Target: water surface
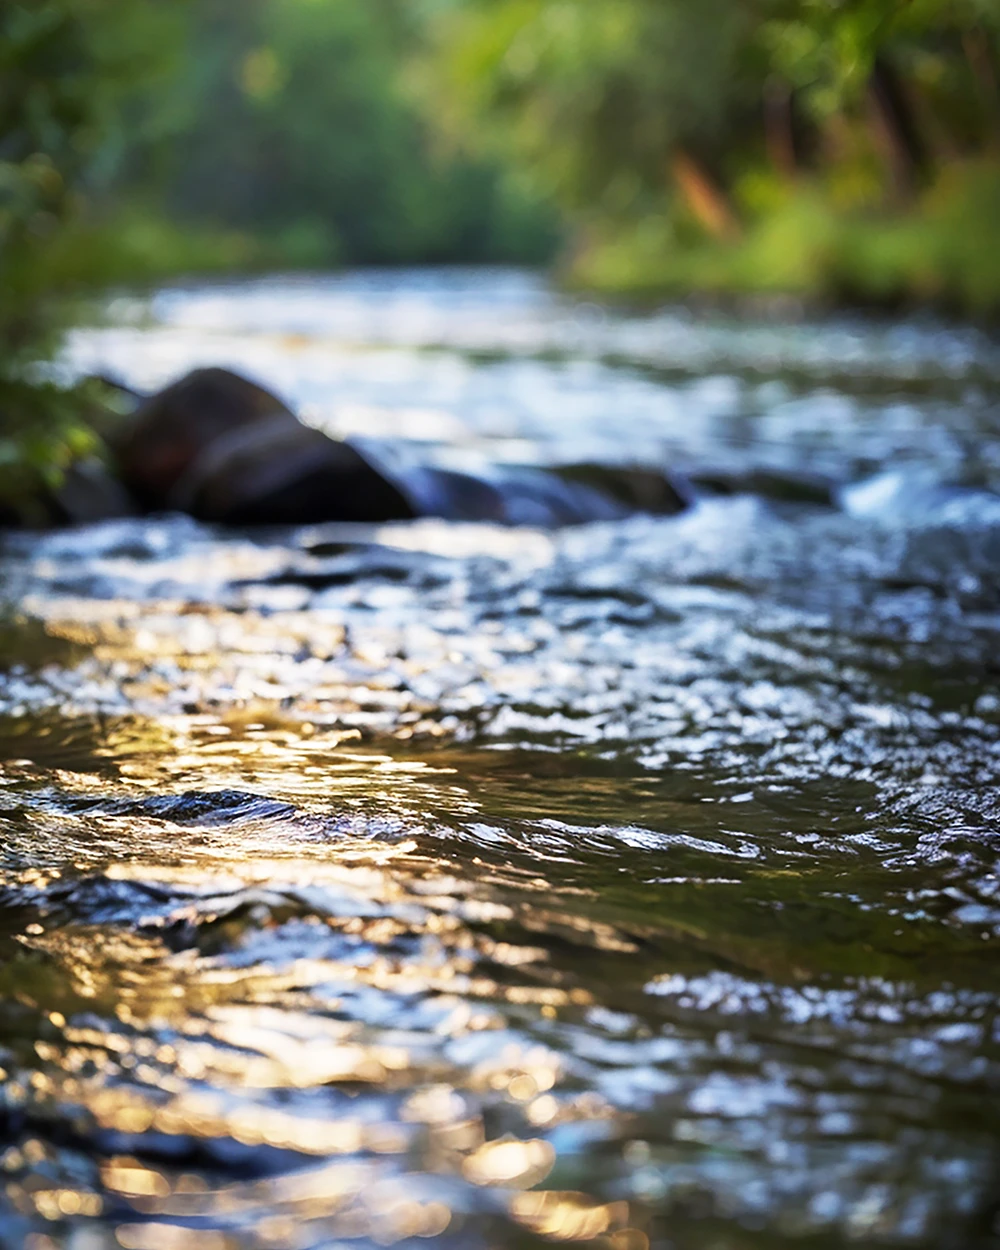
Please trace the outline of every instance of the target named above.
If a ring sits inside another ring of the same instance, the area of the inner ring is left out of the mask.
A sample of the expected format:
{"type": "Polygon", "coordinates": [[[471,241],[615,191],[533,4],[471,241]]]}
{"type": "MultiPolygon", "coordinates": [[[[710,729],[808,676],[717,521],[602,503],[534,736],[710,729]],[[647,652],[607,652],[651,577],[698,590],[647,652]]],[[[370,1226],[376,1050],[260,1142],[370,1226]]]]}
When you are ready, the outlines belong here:
{"type": "Polygon", "coordinates": [[[981,333],[920,322],[753,323],[676,311],[634,316],[560,298],[520,273],[402,273],[180,289],[111,305],[107,324],[73,334],[65,370],[100,368],[152,387],[196,363],[232,364],[278,390],[315,422],[396,465],[629,461],[749,475],[766,469],[818,475],[840,487],[838,508],[732,493],[676,518],[629,520],[550,533],[435,522],[238,533],[170,516],[4,540],[0,560],[0,1067],[0,1245],[72,1250],[433,1245],[461,1250],[565,1244],[616,1250],[729,1250],[838,1246],[985,1247],[1000,1244],[1000,962],[1000,496],[1000,348],[981,333]]]}

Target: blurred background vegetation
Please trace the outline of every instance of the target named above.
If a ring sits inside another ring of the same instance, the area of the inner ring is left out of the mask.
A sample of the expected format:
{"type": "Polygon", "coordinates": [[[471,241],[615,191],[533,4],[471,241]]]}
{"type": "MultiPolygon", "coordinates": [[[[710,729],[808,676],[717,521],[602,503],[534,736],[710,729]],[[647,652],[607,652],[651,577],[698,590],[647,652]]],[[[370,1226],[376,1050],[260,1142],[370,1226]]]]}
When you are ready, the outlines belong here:
{"type": "Polygon", "coordinates": [[[47,384],[42,362],[69,292],[195,273],[399,263],[552,263],[565,283],[616,294],[734,297],[768,295],[891,306],[930,304],[963,315],[994,317],[1000,305],[1000,5],[990,0],[314,0],[6,0],[0,17],[0,493],[23,489],[30,474],[52,477],[95,441],[88,400],[47,384]]]}

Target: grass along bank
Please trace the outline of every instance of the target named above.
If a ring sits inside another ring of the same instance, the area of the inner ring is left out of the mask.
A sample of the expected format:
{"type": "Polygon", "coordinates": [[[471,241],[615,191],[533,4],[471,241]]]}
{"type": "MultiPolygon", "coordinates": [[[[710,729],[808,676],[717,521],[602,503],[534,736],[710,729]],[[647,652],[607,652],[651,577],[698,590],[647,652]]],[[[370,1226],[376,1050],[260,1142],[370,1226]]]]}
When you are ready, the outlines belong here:
{"type": "Polygon", "coordinates": [[[945,169],[936,183],[905,208],[838,208],[818,183],[804,180],[783,188],[765,184],[757,192],[764,203],[751,206],[742,229],[726,239],[711,238],[683,213],[652,216],[618,230],[602,227],[567,262],[563,276],[568,285],[605,294],[656,298],[790,296],[815,307],[871,306],[887,308],[929,307],[961,317],[996,319],[1000,313],[1000,248],[996,247],[1000,217],[1000,167],[979,163],[945,169]]]}

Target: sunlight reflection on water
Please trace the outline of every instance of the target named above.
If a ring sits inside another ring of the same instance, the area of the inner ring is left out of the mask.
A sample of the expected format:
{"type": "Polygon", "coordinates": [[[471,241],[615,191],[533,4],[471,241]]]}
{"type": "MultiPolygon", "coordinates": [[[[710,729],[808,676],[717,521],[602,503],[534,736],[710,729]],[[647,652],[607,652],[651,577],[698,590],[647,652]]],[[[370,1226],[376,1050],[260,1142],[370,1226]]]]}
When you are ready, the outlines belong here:
{"type": "Polygon", "coordinates": [[[846,481],[903,463],[932,476],[846,513],[734,495],[666,521],[643,518],[554,534],[436,523],[237,534],[161,517],[4,541],[0,676],[0,1246],[83,1250],[436,1244],[457,1249],[563,1243],[629,1250],[892,1244],[962,1249],[996,1244],[998,1027],[1000,670],[996,664],[1000,530],[988,496],[939,494],[948,480],[995,484],[995,346],[977,333],[918,325],[747,326],[675,312],[641,319],[575,306],[516,274],[404,275],[260,283],[158,296],[155,322],[79,331],[68,348],[71,367],[103,366],[152,385],[195,361],[245,362],[335,430],[357,421],[402,445],[383,454],[534,459],[673,455],[828,471],[846,481]]]}

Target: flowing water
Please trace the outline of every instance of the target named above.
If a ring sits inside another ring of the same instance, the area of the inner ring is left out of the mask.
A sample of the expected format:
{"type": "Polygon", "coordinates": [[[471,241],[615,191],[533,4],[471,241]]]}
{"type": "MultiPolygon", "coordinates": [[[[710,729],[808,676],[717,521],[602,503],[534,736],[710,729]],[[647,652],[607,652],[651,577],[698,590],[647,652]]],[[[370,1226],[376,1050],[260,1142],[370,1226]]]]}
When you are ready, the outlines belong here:
{"type": "Polygon", "coordinates": [[[103,369],[152,387],[201,362],[235,365],[281,392],[310,419],[395,465],[628,461],[748,474],[767,469],[822,475],[842,485],[839,508],[735,492],[670,519],[637,518],[551,533],[439,522],[228,533],[173,516],[5,538],[0,553],[0,1245],[38,1250],[209,1250],[401,1245],[483,1250],[562,1244],[617,1250],[729,1250],[856,1246],[1000,1246],[1000,497],[1000,348],[979,333],[921,322],[761,324],[674,311],[636,317],[557,297],[523,274],[380,273],[178,290],[112,304],[105,323],[71,336],[65,370],[103,369]]]}

